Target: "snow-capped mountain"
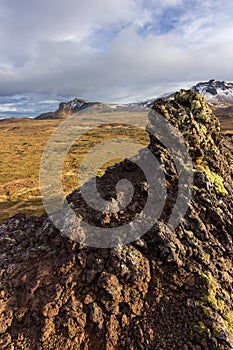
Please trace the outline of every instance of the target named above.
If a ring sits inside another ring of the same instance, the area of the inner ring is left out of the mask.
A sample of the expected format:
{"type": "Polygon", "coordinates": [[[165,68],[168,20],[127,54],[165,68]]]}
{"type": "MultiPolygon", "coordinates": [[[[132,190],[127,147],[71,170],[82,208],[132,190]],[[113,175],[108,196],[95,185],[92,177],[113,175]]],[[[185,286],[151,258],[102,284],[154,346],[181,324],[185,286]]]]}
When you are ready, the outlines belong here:
{"type": "Polygon", "coordinates": [[[224,81],[218,81],[213,79],[207,82],[200,82],[196,85],[192,87],[192,90],[198,92],[205,97],[205,98],[210,104],[215,105],[232,105],[233,103],[233,83],[224,81]]]}
{"type": "MultiPolygon", "coordinates": [[[[43,113],[35,119],[53,119],[62,118],[92,106],[94,106],[104,112],[119,111],[126,111],[135,112],[146,111],[150,109],[157,98],[152,98],[144,101],[132,103],[122,104],[109,104],[98,102],[92,102],[85,100],[76,98],[70,101],[60,103],[59,108],[55,112],[51,112],[43,113]]],[[[213,79],[207,82],[200,82],[196,85],[191,88],[193,90],[199,93],[204,96],[208,103],[214,107],[226,107],[233,106],[233,83],[228,82],[224,81],[218,81],[213,79]]],[[[167,98],[172,98],[175,94],[166,95],[167,98]]]]}
{"type": "Polygon", "coordinates": [[[151,100],[146,101],[137,103],[117,104],[109,104],[98,102],[92,102],[76,98],[70,101],[60,103],[59,108],[54,112],[48,112],[40,115],[35,118],[40,120],[47,119],[59,119],[68,116],[85,109],[89,107],[93,106],[103,112],[114,112],[119,111],[117,112],[123,111],[136,112],[145,111],[149,109],[153,105],[153,101],[151,100]]]}

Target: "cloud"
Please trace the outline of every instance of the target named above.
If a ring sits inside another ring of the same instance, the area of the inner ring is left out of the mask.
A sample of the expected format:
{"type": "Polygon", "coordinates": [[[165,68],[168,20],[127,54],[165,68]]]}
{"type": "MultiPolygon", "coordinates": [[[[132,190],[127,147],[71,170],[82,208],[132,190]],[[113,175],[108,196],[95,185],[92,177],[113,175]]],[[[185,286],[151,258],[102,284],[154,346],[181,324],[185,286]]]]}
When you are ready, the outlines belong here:
{"type": "Polygon", "coordinates": [[[5,104],[1,106],[0,107],[0,112],[15,112],[17,111],[16,107],[13,107],[12,104],[5,104]]]}
{"type": "Polygon", "coordinates": [[[78,0],[43,0],[35,2],[28,0],[2,0],[0,4],[0,95],[9,97],[14,95],[45,94],[44,100],[67,98],[74,96],[95,100],[110,101],[122,101],[140,99],[165,93],[180,85],[213,78],[233,80],[232,64],[233,56],[233,25],[231,20],[233,13],[233,5],[230,0],[216,1],[168,0],[164,1],[148,0],[101,0],[97,1],[89,0],[84,1],[78,0]]]}

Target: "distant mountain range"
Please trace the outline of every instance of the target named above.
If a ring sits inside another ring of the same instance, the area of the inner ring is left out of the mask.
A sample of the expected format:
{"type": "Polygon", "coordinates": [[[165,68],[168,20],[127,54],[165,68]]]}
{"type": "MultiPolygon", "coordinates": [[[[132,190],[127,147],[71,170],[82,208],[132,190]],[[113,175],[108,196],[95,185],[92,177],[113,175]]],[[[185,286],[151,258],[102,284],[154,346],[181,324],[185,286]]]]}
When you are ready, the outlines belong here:
{"type": "Polygon", "coordinates": [[[94,106],[102,112],[122,112],[120,111],[137,112],[144,111],[148,109],[153,105],[154,100],[155,99],[137,103],[119,104],[107,104],[99,102],[92,102],[85,100],[76,98],[70,101],[59,103],[59,108],[54,112],[48,112],[40,115],[35,118],[39,120],[50,119],[61,119],[88,108],[89,107],[94,106]]]}
{"type": "MultiPolygon", "coordinates": [[[[99,109],[104,112],[119,111],[143,111],[147,110],[151,108],[156,98],[136,103],[120,104],[107,104],[99,102],[92,102],[82,99],[76,98],[70,101],[59,103],[59,108],[54,112],[48,112],[42,114],[35,118],[40,120],[49,119],[63,119],[63,118],[95,105],[99,109]]],[[[218,81],[213,79],[206,82],[200,82],[196,85],[192,86],[191,89],[199,93],[204,96],[208,103],[215,108],[219,108],[233,106],[233,83],[228,82],[224,81],[218,81]]],[[[172,99],[173,95],[170,95],[172,99]]]]}
{"type": "Polygon", "coordinates": [[[196,85],[192,87],[192,90],[198,92],[205,97],[205,98],[210,104],[217,105],[220,107],[222,105],[224,106],[233,104],[233,83],[228,82],[224,81],[217,81],[213,79],[207,82],[201,82],[196,85]]]}

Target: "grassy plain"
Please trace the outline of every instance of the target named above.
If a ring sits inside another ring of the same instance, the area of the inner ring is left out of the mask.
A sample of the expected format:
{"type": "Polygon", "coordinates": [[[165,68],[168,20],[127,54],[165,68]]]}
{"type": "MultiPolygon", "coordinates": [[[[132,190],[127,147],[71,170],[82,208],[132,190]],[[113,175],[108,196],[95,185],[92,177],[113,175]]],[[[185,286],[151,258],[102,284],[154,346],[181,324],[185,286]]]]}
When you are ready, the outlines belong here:
{"type": "MultiPolygon", "coordinates": [[[[44,211],[39,186],[39,171],[42,154],[48,140],[51,135],[61,122],[61,120],[48,120],[18,119],[7,119],[0,121],[0,222],[4,221],[15,214],[20,212],[30,215],[41,215],[44,211]]],[[[65,160],[62,175],[62,182],[64,193],[67,194],[78,187],[77,174],[81,161],[92,148],[99,143],[107,140],[121,138],[132,139],[141,143],[142,147],[147,145],[149,141],[148,135],[141,129],[135,127],[127,126],[127,122],[131,120],[137,121],[140,125],[141,118],[145,120],[147,113],[141,112],[119,112],[115,114],[117,123],[114,127],[105,125],[101,127],[92,129],[82,135],[73,145],[70,149],[65,160]]],[[[115,163],[122,159],[120,156],[107,163],[100,169],[99,174],[103,172],[106,167],[115,163]]],[[[107,116],[105,112],[105,121],[107,116]]],[[[111,119],[113,115],[111,112],[111,119]]]]}

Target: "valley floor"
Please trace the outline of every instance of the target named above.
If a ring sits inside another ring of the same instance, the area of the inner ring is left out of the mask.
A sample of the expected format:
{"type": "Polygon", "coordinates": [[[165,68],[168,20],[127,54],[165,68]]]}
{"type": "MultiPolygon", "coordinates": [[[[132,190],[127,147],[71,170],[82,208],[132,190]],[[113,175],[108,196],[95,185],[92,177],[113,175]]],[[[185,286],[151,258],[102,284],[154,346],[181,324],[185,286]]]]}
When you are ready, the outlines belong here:
{"type": "MultiPolygon", "coordinates": [[[[39,182],[39,172],[41,159],[43,151],[50,136],[61,122],[61,120],[47,120],[19,119],[13,118],[0,121],[0,222],[3,222],[12,216],[20,212],[30,215],[41,215],[44,211],[40,195],[39,182]]],[[[108,140],[112,138],[120,137],[133,139],[141,143],[143,147],[148,145],[149,139],[147,134],[141,130],[117,124],[114,128],[105,126],[97,130],[91,130],[88,134],[84,135],[73,145],[68,154],[64,165],[62,182],[65,195],[78,187],[77,178],[78,169],[81,161],[87,152],[95,145],[102,141],[108,140]]],[[[146,116],[147,112],[129,112],[128,114],[124,113],[116,113],[116,120],[126,124],[132,118],[139,121],[142,116],[146,116]]],[[[104,168],[111,165],[122,159],[118,158],[111,163],[104,164],[104,168]]]]}

